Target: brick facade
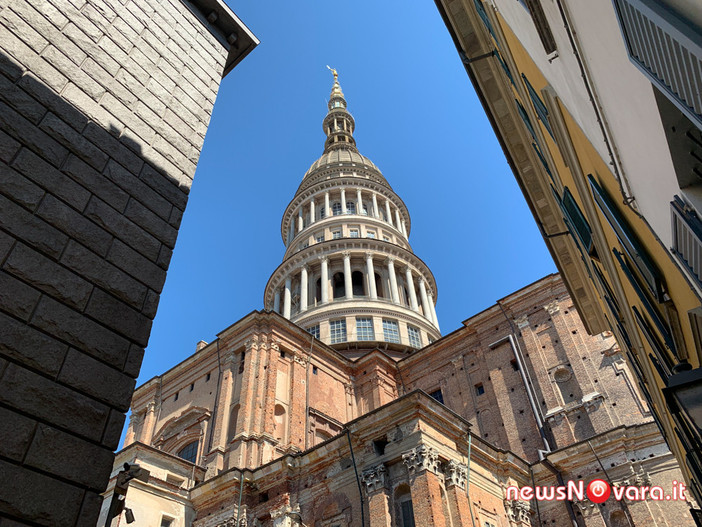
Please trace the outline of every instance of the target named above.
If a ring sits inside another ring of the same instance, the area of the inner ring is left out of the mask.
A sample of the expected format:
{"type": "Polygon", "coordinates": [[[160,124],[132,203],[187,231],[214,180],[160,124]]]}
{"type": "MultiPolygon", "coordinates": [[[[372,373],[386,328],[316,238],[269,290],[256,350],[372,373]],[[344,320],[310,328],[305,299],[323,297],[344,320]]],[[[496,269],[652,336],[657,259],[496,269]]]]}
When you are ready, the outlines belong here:
{"type": "Polygon", "coordinates": [[[223,3],[189,3],[176,0],[39,0],[9,0],[0,3],[0,414],[0,516],[42,525],[95,525],[107,480],[140,366],[221,77],[258,43],[223,3]]]}
{"type": "MultiPolygon", "coordinates": [[[[399,526],[409,499],[416,525],[547,525],[604,525],[624,512],[615,501],[594,508],[588,501],[568,506],[562,502],[541,504],[505,501],[505,488],[512,484],[529,485],[533,474],[535,485],[556,485],[560,481],[593,479],[605,475],[616,483],[648,481],[668,489],[681,474],[631,380],[630,373],[611,335],[588,336],[558,275],[551,275],[501,300],[496,305],[465,321],[462,328],[399,360],[372,348],[352,358],[329,347],[274,312],[253,312],[219,334],[215,342],[199,345],[194,356],[136,390],[125,450],[120,455],[126,459],[150,444],[174,455],[187,444],[198,440],[198,463],[207,472],[188,493],[189,517],[183,511],[179,526],[216,527],[235,525],[237,515],[258,526],[294,526],[298,513],[305,525],[317,527],[361,526],[360,502],[370,526],[399,526]],[[240,480],[244,480],[241,512],[238,508],[240,480]]],[[[626,512],[637,518],[635,525],[691,524],[684,502],[631,504],[626,512]]],[[[159,511],[144,505],[142,499],[158,481],[136,483],[127,500],[137,515],[157,524],[159,511]]]]}

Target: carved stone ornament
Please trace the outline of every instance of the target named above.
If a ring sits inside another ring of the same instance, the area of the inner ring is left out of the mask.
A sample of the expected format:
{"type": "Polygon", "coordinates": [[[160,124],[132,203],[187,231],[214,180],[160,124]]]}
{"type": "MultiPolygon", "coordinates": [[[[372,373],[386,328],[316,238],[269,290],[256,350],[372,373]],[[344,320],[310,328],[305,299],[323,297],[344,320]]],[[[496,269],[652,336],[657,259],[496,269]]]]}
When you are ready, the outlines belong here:
{"type": "Polygon", "coordinates": [[[554,425],[559,425],[565,418],[565,409],[559,406],[559,407],[550,410],[546,413],[545,418],[546,421],[550,421],[554,425]]]}
{"type": "Polygon", "coordinates": [[[296,354],[295,356],[294,354],[294,361],[304,367],[307,367],[308,361],[309,363],[309,358],[305,356],[296,354]]]}
{"type": "Polygon", "coordinates": [[[525,314],[520,317],[519,317],[514,320],[518,327],[518,328],[522,329],[528,326],[529,324],[528,315],[525,314]]]}
{"type": "Polygon", "coordinates": [[[453,460],[449,460],[446,466],[445,472],[446,480],[446,487],[457,486],[462,489],[465,489],[467,477],[467,466],[464,464],[453,460]]]}
{"type": "MultiPolygon", "coordinates": [[[[222,522],[217,524],[215,527],[237,527],[236,515],[222,522]]],[[[244,513],[242,513],[243,518],[239,519],[239,527],[246,527],[247,525],[246,518],[244,513]]]]}
{"type": "Polygon", "coordinates": [[[146,406],[147,413],[148,412],[155,412],[158,410],[159,406],[156,401],[149,401],[146,406]]]}
{"type": "Polygon", "coordinates": [[[436,474],[440,473],[438,454],[434,448],[422,444],[402,454],[403,461],[408,468],[409,473],[411,476],[420,473],[421,471],[428,470],[436,474]]]}
{"type": "Polygon", "coordinates": [[[254,350],[258,349],[259,345],[259,339],[257,335],[253,335],[250,340],[246,340],[244,344],[247,352],[253,349],[254,350]]]}
{"type": "Polygon", "coordinates": [[[594,411],[599,408],[601,404],[604,400],[604,396],[596,392],[592,392],[583,396],[582,400],[583,406],[588,413],[594,411]]]}
{"type": "Polygon", "coordinates": [[[509,520],[516,523],[525,523],[529,524],[530,520],[531,509],[529,503],[521,500],[505,500],[505,507],[509,520]]]}
{"type": "Polygon", "coordinates": [[[385,484],[386,469],[383,463],[380,464],[363,471],[361,479],[365,485],[366,493],[371,494],[384,488],[385,484]]]}
{"type": "Polygon", "coordinates": [[[599,511],[599,508],[596,509],[597,505],[589,500],[590,499],[584,498],[586,499],[580,500],[574,499],[572,502],[584,515],[589,512],[592,512],[596,510],[599,511]]]}
{"type": "Polygon", "coordinates": [[[555,314],[556,313],[560,310],[560,307],[558,301],[554,300],[545,306],[544,307],[545,310],[551,315],[555,314]]]}
{"type": "Polygon", "coordinates": [[[649,486],[652,484],[652,480],[649,474],[640,466],[636,467],[630,466],[631,475],[626,479],[624,479],[617,483],[615,483],[615,486],[635,486],[639,487],[644,486],[649,486]]]}

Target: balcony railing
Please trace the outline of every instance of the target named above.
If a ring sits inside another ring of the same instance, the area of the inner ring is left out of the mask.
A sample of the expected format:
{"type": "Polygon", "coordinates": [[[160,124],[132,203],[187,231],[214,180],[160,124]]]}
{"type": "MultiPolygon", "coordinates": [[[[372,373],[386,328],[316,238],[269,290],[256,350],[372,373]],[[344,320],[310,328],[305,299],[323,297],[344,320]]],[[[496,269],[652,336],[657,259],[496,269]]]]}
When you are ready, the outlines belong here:
{"type": "Polygon", "coordinates": [[[698,285],[702,288],[702,222],[694,211],[683,202],[681,198],[676,195],[671,203],[673,245],[672,250],[693,276],[696,280],[698,285]]]}

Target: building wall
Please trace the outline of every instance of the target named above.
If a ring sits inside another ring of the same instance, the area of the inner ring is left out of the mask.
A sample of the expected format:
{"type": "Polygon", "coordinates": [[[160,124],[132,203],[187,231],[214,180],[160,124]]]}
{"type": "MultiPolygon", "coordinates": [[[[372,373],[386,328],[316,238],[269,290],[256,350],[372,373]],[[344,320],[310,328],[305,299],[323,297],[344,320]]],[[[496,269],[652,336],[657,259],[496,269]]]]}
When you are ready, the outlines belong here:
{"type": "MultiPolygon", "coordinates": [[[[588,335],[560,276],[553,274],[500,300],[498,304],[466,320],[461,328],[399,361],[375,349],[352,361],[318,341],[274,312],[252,313],[223,332],[210,345],[199,344],[197,354],[137,390],[132,408],[137,415],[156,400],[158,386],[165,395],[184,390],[205,371],[217,370],[217,352],[222,358],[223,379],[218,398],[196,404],[186,396],[160,403],[170,408],[151,444],[169,453],[168,459],[199,433],[204,443],[196,462],[206,470],[204,481],[189,494],[198,527],[220,527],[237,516],[241,471],[245,467],[242,515],[265,526],[295,525],[284,513],[298,510],[309,526],[359,525],[358,493],[345,431],[350,429],[355,463],[361,479],[371,527],[397,525],[402,500],[412,498],[417,525],[471,525],[471,517],[481,523],[528,525],[543,522],[568,525],[571,513],[561,501],[541,507],[541,521],[529,504],[504,502],[504,491],[511,478],[522,478],[515,466],[533,463],[536,485],[559,485],[553,471],[560,471],[562,480],[589,480],[600,476],[603,465],[616,483],[639,477],[662,484],[666,491],[681,474],[658,429],[612,334],[588,335]],[[448,461],[466,463],[468,436],[449,432],[450,425],[412,420],[395,406],[421,393],[423,419],[445,414],[450,423],[463,423],[471,428],[471,504],[454,485],[448,461]],[[421,443],[435,448],[443,462],[419,477],[409,471],[401,455],[421,443]],[[522,376],[522,364],[527,372],[539,417],[545,424],[545,446],[522,376]],[[443,406],[416,390],[432,394],[441,389],[443,406]],[[223,418],[236,409],[236,432],[223,418]],[[508,337],[513,336],[521,363],[517,360],[508,337]],[[474,388],[478,383],[485,391],[479,396],[474,388]],[[227,375],[242,379],[226,384],[227,375]],[[373,472],[380,462],[386,471],[373,472]],[[541,461],[545,454],[551,468],[541,461]]],[[[690,524],[685,501],[658,510],[654,505],[637,507],[638,525],[690,524]]],[[[574,505],[572,513],[584,525],[603,525],[617,508],[592,510],[574,505]]],[[[136,434],[133,420],[127,443],[147,437],[136,434]]],[[[127,501],[141,498],[130,494],[127,501]]]]}
{"type": "Polygon", "coordinates": [[[257,44],[242,24],[240,50],[230,53],[231,46],[218,26],[241,24],[220,5],[217,26],[205,21],[205,15],[177,0],[84,1],[42,0],[38,2],[11,0],[0,5],[0,365],[0,456],[0,515],[44,525],[87,525],[95,522],[118,442],[156,310],[197,162],[225,64],[257,44]]]}
{"type": "Polygon", "coordinates": [[[494,307],[464,322],[464,326],[452,336],[455,344],[439,342],[398,363],[407,389],[421,389],[428,393],[441,389],[445,404],[471,422],[483,439],[533,462],[539,459],[538,451],[545,449],[519,367],[519,363],[507,337],[511,334],[520,350],[520,358],[526,366],[539,414],[544,417],[551,449],[562,448],[622,425],[640,424],[651,420],[650,411],[636,387],[636,382],[611,332],[595,337],[588,335],[562,281],[554,274],[500,301],[502,308],[494,307]],[[478,394],[477,385],[482,385],[484,393],[478,394]]]}
{"type": "MultiPolygon", "coordinates": [[[[699,287],[683,269],[684,263],[671,247],[671,199],[679,190],[674,169],[667,165],[673,150],[662,134],[661,111],[651,84],[630,62],[610,2],[581,3],[559,0],[554,3],[528,2],[534,9],[542,5],[546,21],[517,19],[529,13],[518,4],[492,9],[493,2],[439,2],[459,51],[472,58],[496,49],[496,58],[465,65],[484,104],[514,172],[588,331],[595,334],[608,327],[614,332],[634,377],[690,482],[685,457],[692,448],[678,439],[672,408],[662,392],[678,371],[701,366],[696,311],[700,305],[699,287]],[[554,35],[558,56],[548,55],[535,30],[548,26],[554,35]],[[599,133],[592,126],[593,119],[603,124],[599,133]],[[592,101],[573,95],[586,92],[592,101]],[[588,101],[590,117],[585,116],[588,101]]],[[[685,435],[686,444],[700,439],[685,435]]]]}

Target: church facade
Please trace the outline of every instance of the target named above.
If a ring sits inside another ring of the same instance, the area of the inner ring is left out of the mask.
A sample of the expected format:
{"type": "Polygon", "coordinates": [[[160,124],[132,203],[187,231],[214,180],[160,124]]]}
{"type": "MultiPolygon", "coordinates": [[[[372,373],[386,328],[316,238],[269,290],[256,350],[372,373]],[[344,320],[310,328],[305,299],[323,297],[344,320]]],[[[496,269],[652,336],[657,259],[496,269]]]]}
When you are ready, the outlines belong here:
{"type": "MultiPolygon", "coordinates": [[[[377,167],[358,151],[353,135],[355,124],[335,74],[323,128],[327,138],[322,156],[313,163],[284,213],[281,232],[287,251],[265,288],[263,311],[254,311],[218,334],[212,343],[199,342],[193,356],[139,387],[133,396],[131,421],[106,496],[110,498],[120,466],[133,462],[151,471],[148,481],[132,481],[125,500],[140,525],[167,527],[298,526],[318,527],[509,526],[693,526],[687,500],[607,501],[599,505],[578,494],[571,500],[536,501],[508,494],[509,488],[566,486],[601,478],[613,486],[660,487],[669,494],[683,478],[611,333],[589,336],[559,275],[551,275],[514,293],[464,322],[460,328],[442,337],[435,311],[437,286],[429,267],[410,249],[410,212],[377,167]]],[[[104,525],[110,500],[106,498],[100,525],[104,525]]]]}

